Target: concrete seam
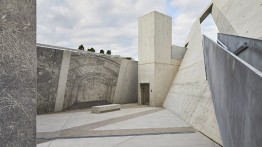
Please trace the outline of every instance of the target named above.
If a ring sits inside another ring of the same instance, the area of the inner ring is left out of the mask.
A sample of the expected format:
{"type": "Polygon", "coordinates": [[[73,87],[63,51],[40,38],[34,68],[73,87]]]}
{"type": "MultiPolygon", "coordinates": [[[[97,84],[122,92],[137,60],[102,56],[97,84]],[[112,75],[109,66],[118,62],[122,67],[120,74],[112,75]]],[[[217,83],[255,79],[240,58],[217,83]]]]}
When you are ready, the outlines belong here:
{"type": "Polygon", "coordinates": [[[123,143],[128,141],[136,137],[137,136],[134,136],[121,142],[113,146],[114,147],[116,147],[120,145],[120,144],[124,144],[123,143]]]}

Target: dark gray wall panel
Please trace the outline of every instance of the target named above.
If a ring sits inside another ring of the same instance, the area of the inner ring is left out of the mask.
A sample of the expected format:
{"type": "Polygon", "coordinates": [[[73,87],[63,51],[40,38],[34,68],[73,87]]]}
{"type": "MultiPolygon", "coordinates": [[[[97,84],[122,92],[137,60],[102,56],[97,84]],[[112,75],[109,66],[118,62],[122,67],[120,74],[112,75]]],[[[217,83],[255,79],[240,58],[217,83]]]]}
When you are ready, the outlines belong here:
{"type": "Polygon", "coordinates": [[[36,68],[37,64],[36,53],[36,1],[32,0],[1,0],[0,5],[0,117],[0,147],[35,147],[35,134],[36,98],[36,68]]]}
{"type": "Polygon", "coordinates": [[[237,54],[236,55],[256,68],[261,71],[262,71],[262,40],[260,40],[249,38],[231,35],[223,34],[218,34],[218,40],[226,46],[228,50],[234,53],[236,53],[239,49],[240,47],[243,48],[245,49],[237,54]]]}
{"type": "Polygon", "coordinates": [[[206,67],[207,77],[211,91],[216,114],[221,135],[224,147],[257,147],[261,146],[262,140],[262,78],[262,73],[254,68],[232,53],[218,45],[206,37],[204,37],[204,47],[205,61],[206,67]]]}
{"type": "Polygon", "coordinates": [[[37,51],[37,101],[37,112],[38,114],[42,114],[54,112],[56,97],[58,86],[59,78],[61,67],[63,54],[63,50],[59,50],[46,48],[37,46],[37,51]]]}

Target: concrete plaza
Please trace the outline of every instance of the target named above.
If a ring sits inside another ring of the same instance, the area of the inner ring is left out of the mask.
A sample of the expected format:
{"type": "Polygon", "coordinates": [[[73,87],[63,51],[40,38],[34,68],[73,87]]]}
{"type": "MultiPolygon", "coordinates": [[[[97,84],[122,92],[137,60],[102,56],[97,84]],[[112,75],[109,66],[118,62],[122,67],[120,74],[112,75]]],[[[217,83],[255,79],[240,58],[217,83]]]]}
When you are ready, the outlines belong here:
{"type": "Polygon", "coordinates": [[[107,147],[123,147],[133,146],[168,147],[216,147],[218,145],[208,138],[195,130],[192,126],[179,118],[174,114],[167,110],[162,108],[156,107],[139,106],[135,104],[131,104],[127,105],[122,105],[122,109],[120,111],[116,111],[99,114],[93,114],[90,109],[78,110],[42,115],[37,115],[37,137],[38,147],[90,147],[96,147],[100,146],[107,147]]]}

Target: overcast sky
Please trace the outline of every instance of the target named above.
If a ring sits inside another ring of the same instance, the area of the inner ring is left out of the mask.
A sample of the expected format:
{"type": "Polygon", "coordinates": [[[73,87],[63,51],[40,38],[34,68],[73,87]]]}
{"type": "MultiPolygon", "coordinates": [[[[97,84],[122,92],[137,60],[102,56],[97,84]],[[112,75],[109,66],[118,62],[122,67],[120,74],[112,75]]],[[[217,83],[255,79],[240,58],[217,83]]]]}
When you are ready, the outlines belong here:
{"type": "MultiPolygon", "coordinates": [[[[172,17],[173,29],[172,33],[173,39],[173,44],[184,46],[184,42],[188,34],[193,23],[206,7],[207,7],[211,0],[37,0],[37,42],[52,45],[73,48],[77,48],[81,43],[87,48],[94,47],[98,53],[100,49],[111,49],[114,55],[128,56],[137,59],[138,37],[138,17],[143,15],[152,11],[158,11],[172,17]]],[[[210,16],[202,25],[202,32],[215,40],[217,30],[210,16]]]]}

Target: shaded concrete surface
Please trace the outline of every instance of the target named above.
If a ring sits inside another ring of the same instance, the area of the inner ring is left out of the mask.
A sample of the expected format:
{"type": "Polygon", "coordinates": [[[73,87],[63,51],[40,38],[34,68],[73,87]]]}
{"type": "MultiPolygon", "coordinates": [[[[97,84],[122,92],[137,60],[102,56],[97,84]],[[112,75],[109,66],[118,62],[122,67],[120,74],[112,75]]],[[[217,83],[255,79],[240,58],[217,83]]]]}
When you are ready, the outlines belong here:
{"type": "Polygon", "coordinates": [[[87,109],[79,111],[72,111],[46,115],[37,115],[37,137],[38,147],[54,147],[59,146],[63,147],[86,146],[94,147],[101,146],[106,146],[110,147],[117,146],[164,146],[181,147],[179,146],[188,147],[214,147],[218,145],[213,141],[201,134],[195,131],[193,127],[180,119],[175,115],[166,109],[154,107],[140,106],[134,104],[130,105],[122,105],[122,110],[99,114],[95,114],[91,113],[90,109],[87,109]]]}
{"type": "Polygon", "coordinates": [[[220,34],[219,32],[218,36],[218,40],[230,51],[239,57],[243,60],[257,69],[262,72],[262,61],[261,63],[262,55],[262,40],[255,39],[238,36],[231,35],[225,34],[220,34]]]}
{"type": "Polygon", "coordinates": [[[206,67],[207,77],[212,94],[216,115],[218,122],[220,132],[224,147],[257,147],[261,146],[262,134],[262,126],[261,128],[262,120],[262,101],[261,97],[262,93],[262,73],[249,64],[238,57],[231,52],[223,48],[208,38],[204,36],[204,45],[205,63],[206,67]]]}

